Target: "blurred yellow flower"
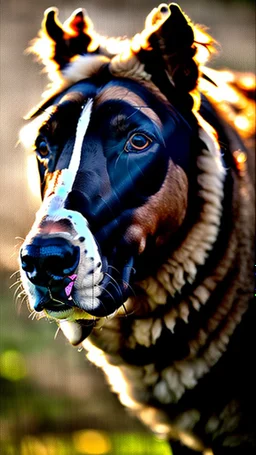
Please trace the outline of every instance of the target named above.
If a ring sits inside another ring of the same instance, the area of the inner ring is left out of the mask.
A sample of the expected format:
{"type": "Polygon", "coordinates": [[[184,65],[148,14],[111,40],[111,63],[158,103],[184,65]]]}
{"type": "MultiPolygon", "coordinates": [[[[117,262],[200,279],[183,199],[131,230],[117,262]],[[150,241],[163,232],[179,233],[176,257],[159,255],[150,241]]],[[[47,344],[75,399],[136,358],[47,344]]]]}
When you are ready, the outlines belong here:
{"type": "Polygon", "coordinates": [[[111,449],[111,444],[110,440],[107,435],[103,432],[92,430],[82,430],[73,433],[73,440],[74,446],[77,451],[82,454],[91,455],[101,455],[109,453],[111,449]]]}
{"type": "Polygon", "coordinates": [[[11,381],[17,381],[22,379],[27,376],[27,372],[24,358],[22,354],[15,350],[5,350],[0,356],[0,374],[2,377],[11,381]]]}

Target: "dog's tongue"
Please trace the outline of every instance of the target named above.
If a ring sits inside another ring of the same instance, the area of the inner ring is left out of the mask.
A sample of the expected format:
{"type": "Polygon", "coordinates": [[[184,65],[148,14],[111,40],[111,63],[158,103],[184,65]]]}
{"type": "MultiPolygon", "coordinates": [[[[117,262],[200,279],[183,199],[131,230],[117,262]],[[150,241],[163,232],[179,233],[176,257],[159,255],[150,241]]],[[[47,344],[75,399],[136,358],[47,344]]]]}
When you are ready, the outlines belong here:
{"type": "MultiPolygon", "coordinates": [[[[95,319],[82,319],[78,321],[59,320],[59,326],[65,336],[71,344],[75,346],[81,343],[90,334],[92,330],[95,325],[95,319]]],[[[73,274],[65,278],[65,283],[66,285],[64,289],[65,294],[69,300],[73,300],[71,296],[73,287],[75,283],[76,277],[77,279],[77,274],[73,274]]]]}
{"type": "Polygon", "coordinates": [[[70,281],[69,283],[65,288],[65,293],[68,298],[71,296],[72,291],[75,281],[77,277],[77,275],[75,274],[72,275],[67,277],[71,280],[70,281]]]}

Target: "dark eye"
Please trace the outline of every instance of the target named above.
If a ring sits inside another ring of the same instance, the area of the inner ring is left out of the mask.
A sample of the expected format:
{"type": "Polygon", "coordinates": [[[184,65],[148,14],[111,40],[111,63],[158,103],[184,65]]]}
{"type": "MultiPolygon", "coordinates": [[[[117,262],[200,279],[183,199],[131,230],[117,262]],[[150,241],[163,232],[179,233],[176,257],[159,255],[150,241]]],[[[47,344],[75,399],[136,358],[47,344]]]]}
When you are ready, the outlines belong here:
{"type": "Polygon", "coordinates": [[[47,157],[48,153],[49,155],[49,150],[47,142],[44,140],[40,140],[42,141],[39,141],[36,147],[37,154],[38,153],[39,153],[41,157],[47,157]]]}
{"type": "Polygon", "coordinates": [[[149,146],[152,141],[151,139],[144,134],[142,133],[134,133],[125,144],[125,149],[127,152],[134,151],[141,151],[145,149],[149,146]]]}

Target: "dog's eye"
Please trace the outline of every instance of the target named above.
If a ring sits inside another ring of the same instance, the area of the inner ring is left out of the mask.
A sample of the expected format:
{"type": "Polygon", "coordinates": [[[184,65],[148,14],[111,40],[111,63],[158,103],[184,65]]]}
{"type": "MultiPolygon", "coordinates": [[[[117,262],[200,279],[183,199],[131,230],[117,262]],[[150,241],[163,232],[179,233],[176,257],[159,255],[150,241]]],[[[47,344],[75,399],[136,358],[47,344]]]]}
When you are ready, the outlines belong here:
{"type": "Polygon", "coordinates": [[[145,149],[150,145],[152,141],[146,134],[142,133],[134,133],[128,140],[125,145],[125,149],[127,152],[134,151],[141,151],[145,149]]]}
{"type": "Polygon", "coordinates": [[[47,142],[45,140],[41,140],[36,147],[36,150],[39,155],[44,158],[48,156],[49,152],[49,148],[47,142]]]}

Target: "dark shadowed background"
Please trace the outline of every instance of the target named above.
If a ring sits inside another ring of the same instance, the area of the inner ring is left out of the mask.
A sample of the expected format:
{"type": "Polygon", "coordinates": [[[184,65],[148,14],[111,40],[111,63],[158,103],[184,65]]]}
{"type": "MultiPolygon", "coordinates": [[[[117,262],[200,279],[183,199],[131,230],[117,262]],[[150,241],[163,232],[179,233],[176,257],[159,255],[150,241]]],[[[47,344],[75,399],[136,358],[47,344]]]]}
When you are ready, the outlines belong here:
{"type": "MultiPolygon", "coordinates": [[[[0,299],[0,321],[1,325],[0,346],[0,452],[7,455],[63,455],[96,454],[127,455],[168,454],[166,444],[156,441],[138,422],[124,411],[115,398],[108,390],[100,372],[86,362],[83,353],[69,346],[60,333],[54,341],[56,326],[45,321],[31,321],[25,304],[20,297],[15,304],[14,293],[19,294],[18,274],[10,277],[17,269],[18,250],[33,221],[38,202],[28,189],[27,168],[27,155],[17,143],[19,131],[24,124],[22,117],[38,102],[47,82],[39,67],[31,57],[24,54],[30,40],[35,37],[40,26],[44,10],[50,6],[58,6],[62,22],[78,7],[85,7],[99,32],[106,35],[132,35],[142,29],[146,15],[158,4],[157,0],[79,0],[59,1],[0,0],[0,96],[0,149],[1,155],[0,178],[0,276],[1,280],[0,299]]],[[[207,25],[210,32],[221,45],[221,51],[210,64],[216,68],[228,67],[243,71],[255,71],[255,9],[253,1],[181,1],[180,5],[194,22],[207,25]]]]}

